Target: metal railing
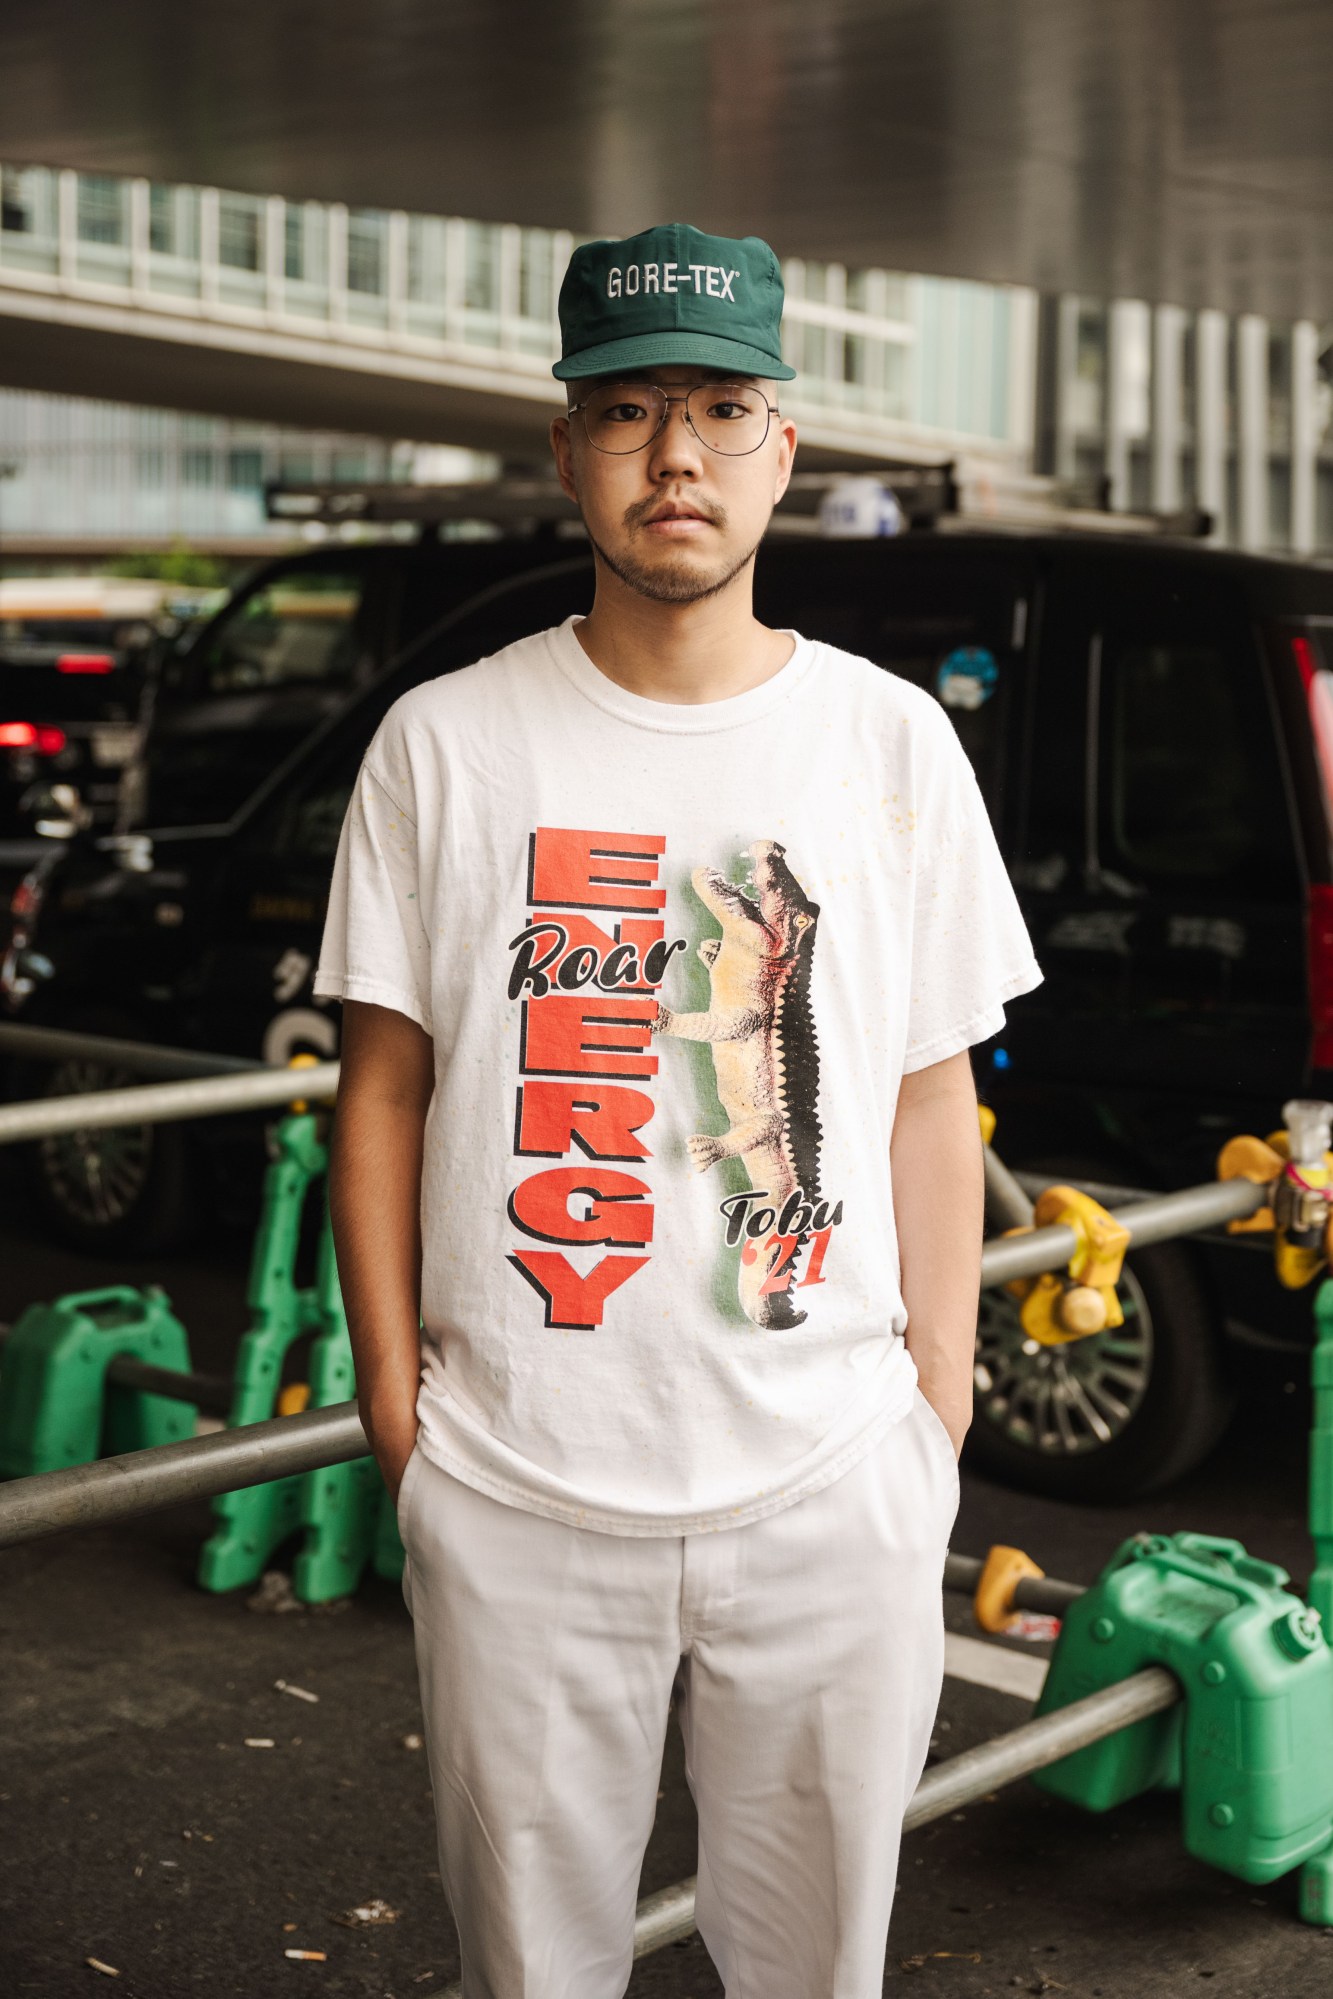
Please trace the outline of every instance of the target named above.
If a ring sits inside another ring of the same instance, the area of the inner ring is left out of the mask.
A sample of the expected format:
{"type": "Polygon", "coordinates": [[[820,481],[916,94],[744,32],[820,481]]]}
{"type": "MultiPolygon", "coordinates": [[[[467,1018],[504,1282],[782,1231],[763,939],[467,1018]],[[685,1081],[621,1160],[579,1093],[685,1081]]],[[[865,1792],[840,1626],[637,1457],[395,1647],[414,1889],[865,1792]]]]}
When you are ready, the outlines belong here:
{"type": "MultiPolygon", "coordinates": [[[[369,1448],[354,1401],[16,1481],[0,1491],[0,1550],[57,1532],[125,1519],[145,1511],[357,1459],[369,1448]]],[[[1180,1686],[1166,1669],[1153,1667],[948,1760],[924,1775],[903,1820],[908,1833],[1101,1739],[1176,1704],[1182,1697],[1180,1686]]],[[[634,1955],[636,1959],[694,1933],[696,1884],[692,1877],[643,1899],[635,1916],[634,1955]]],[[[1079,1586],[1042,1577],[1025,1577],[1013,1589],[1015,1605],[1060,1611],[1082,1593],[1079,1586]]],[[[949,1556],[944,1577],[945,1588],[971,1591],[984,1565],[974,1558],[949,1556]]],[[[454,1984],[434,1999],[461,1999],[461,1987],[454,1984]]]]}
{"type": "MultiPolygon", "coordinates": [[[[431,363],[503,372],[509,392],[549,406],[559,398],[549,370],[560,349],[557,291],[576,238],[571,232],[327,204],[40,167],[5,167],[6,203],[0,234],[0,283],[14,311],[56,299],[74,308],[130,307],[140,322],[158,318],[157,337],[199,341],[201,329],[229,331],[288,356],[314,345],[391,370],[431,363]]],[[[873,455],[890,443],[963,444],[1016,463],[1027,456],[1036,326],[1036,295],[1020,288],[792,259],[785,261],[784,351],[800,372],[786,401],[806,422],[835,429],[873,455]],[[916,356],[934,333],[934,366],[922,367],[916,356]],[[948,340],[965,323],[972,340],[948,340]]]]}
{"type": "MultiPolygon", "coordinates": [[[[64,1531],[126,1519],[155,1508],[214,1495],[360,1458],[370,1448],[355,1402],[346,1402],[19,1480],[0,1489],[0,1550],[64,1531]]],[[[949,1760],[924,1775],[905,1816],[903,1832],[909,1832],[1179,1702],[1183,1692],[1171,1673],[1154,1666],[949,1760]]],[[[304,1068],[196,1078],[0,1108],[0,1144],[64,1130],[276,1106],[336,1092],[340,1065],[328,1061],[304,1068]]],[[[1033,1204],[1019,1180],[986,1148],[987,1207],[993,1221],[1029,1232],[986,1242],[980,1283],[984,1289],[1066,1265],[1080,1247],[1073,1230],[1060,1226],[1032,1229],[1033,1204]]],[[[1135,1199],[1115,1211],[1133,1247],[1252,1215],[1269,1199],[1267,1189],[1245,1181],[1230,1181],[1135,1199]]],[[[635,1914],[634,1957],[641,1957],[694,1933],[696,1884],[691,1878],[646,1897],[635,1914]]],[[[1077,1585],[1025,1576],[1013,1590],[1014,1605],[1061,1612],[1082,1592],[1077,1585]]],[[[983,1572],[981,1561],[951,1555],[946,1563],[945,1588],[972,1591],[983,1572]]],[[[434,1999],[461,1999],[461,1986],[452,1985],[434,1999]]],[[[47,1042],[47,1053],[72,1053],[47,1042]]]]}

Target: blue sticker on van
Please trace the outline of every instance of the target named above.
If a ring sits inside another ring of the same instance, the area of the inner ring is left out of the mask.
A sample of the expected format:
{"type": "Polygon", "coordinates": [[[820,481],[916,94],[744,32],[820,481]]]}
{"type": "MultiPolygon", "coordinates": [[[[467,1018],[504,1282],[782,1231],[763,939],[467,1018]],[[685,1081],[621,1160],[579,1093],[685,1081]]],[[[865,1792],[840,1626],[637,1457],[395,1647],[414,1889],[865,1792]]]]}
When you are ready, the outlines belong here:
{"type": "Polygon", "coordinates": [[[998,664],[993,653],[988,648],[966,646],[957,648],[948,654],[937,669],[936,690],[939,699],[946,708],[972,710],[980,708],[994,693],[998,680],[998,664]]]}

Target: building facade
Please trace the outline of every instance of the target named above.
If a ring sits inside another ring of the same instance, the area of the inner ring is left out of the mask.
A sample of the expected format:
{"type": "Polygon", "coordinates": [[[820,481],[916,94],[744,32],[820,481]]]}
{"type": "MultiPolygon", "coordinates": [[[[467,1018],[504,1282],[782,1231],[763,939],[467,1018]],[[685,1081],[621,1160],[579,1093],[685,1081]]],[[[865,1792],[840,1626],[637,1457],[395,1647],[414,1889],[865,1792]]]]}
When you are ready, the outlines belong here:
{"type": "MultiPolygon", "coordinates": [[[[1333,441],[1329,438],[1328,329],[1129,300],[1043,299],[1020,289],[789,258],[783,347],[799,374],[783,395],[810,446],[850,464],[953,461],[974,468],[987,492],[1041,474],[1052,507],[1070,496],[1120,512],[1207,513],[1214,538],[1257,550],[1333,551],[1333,441]]],[[[365,380],[377,367],[447,384],[454,408],[530,410],[527,454],[539,463],[558,337],[555,297],[575,236],[562,232],[305,202],[36,167],[0,168],[0,331],[4,313],[142,326],[154,339],[304,355],[312,368],[352,359],[365,380]]],[[[14,553],[66,539],[139,545],[182,539],[215,549],[258,547],[289,532],[265,522],[262,489],[271,480],[484,476],[496,461],[385,436],[373,423],[344,435],[11,389],[0,391],[0,540],[14,553]]]]}

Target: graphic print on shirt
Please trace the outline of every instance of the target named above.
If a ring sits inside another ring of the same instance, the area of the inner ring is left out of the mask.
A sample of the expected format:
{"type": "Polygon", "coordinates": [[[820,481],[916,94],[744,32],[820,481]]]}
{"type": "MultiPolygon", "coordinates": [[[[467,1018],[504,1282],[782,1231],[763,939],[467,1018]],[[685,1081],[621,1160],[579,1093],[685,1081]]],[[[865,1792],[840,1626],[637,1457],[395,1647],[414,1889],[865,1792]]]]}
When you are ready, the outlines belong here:
{"type": "Polygon", "coordinates": [[[579,1164],[541,1168],[519,1183],[509,1197],[508,1218],[527,1238],[550,1247],[517,1250],[506,1259],[543,1300],[547,1328],[589,1330],[602,1324],[605,1300],[646,1265],[651,1242],[654,1216],[650,1184],[637,1173],[615,1170],[651,1157],[643,1134],[656,1108],[646,1085],[658,1072],[658,1058],[650,1049],[658,988],[673,954],[687,949],[686,939],[666,940],[663,915],[667,895],[659,880],[664,836],[538,827],[529,840],[526,925],[510,940],[509,1000],[523,1003],[519,1082],[515,1102],[513,1151],[518,1158],[555,1160],[581,1153],[579,1164]],[[609,1252],[590,1260],[593,1247],[609,1252]]]}
{"type": "Polygon", "coordinates": [[[690,1158],[699,1172],[731,1158],[740,1160],[750,1180],[750,1191],[730,1195],[720,1203],[728,1247],[740,1246],[738,1295],[746,1316],[762,1328],[792,1328],[808,1317],[794,1302],[794,1290],[819,1283],[832,1229],[842,1220],[842,1207],[820,1199],[819,1056],[809,996],[819,912],[788,865],[782,845],[761,839],[744,850],[751,864],[750,895],[715,868],[701,867],[690,877],[695,893],[720,926],[721,936],[705,939],[697,953],[709,972],[710,1004],[704,1012],[677,1012],[658,1004],[654,1033],[710,1045],[718,1098],[729,1124],[725,1134],[695,1134],[687,1141],[690,1158]],[[800,1251],[812,1245],[802,1268],[800,1251]]]}

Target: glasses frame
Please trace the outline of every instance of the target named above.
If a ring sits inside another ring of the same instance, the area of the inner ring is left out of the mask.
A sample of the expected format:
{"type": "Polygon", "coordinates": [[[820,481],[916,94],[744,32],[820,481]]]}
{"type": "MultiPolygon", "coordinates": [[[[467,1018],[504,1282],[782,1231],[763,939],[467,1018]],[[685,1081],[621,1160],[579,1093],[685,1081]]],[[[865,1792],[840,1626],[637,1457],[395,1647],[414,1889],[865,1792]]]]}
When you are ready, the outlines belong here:
{"type": "MultiPolygon", "coordinates": [[[[690,409],[690,398],[702,392],[729,388],[744,389],[750,393],[758,393],[751,382],[725,381],[697,383],[682,394],[671,395],[654,383],[624,382],[623,387],[649,391],[662,400],[658,423],[652,434],[638,445],[617,452],[598,444],[591,438],[585,414],[583,422],[583,432],[590,446],[603,455],[629,456],[652,445],[666,426],[672,403],[680,403],[684,406],[685,422],[702,447],[719,456],[734,457],[751,455],[763,447],[771,428],[772,417],[782,415],[779,407],[763,402],[766,418],[764,433],[755,445],[743,451],[730,452],[708,443],[693,420],[690,409]]],[[[591,400],[591,396],[569,407],[567,415],[583,414],[591,400]]],[[[593,396],[623,385],[613,381],[599,384],[593,396]]]]}

